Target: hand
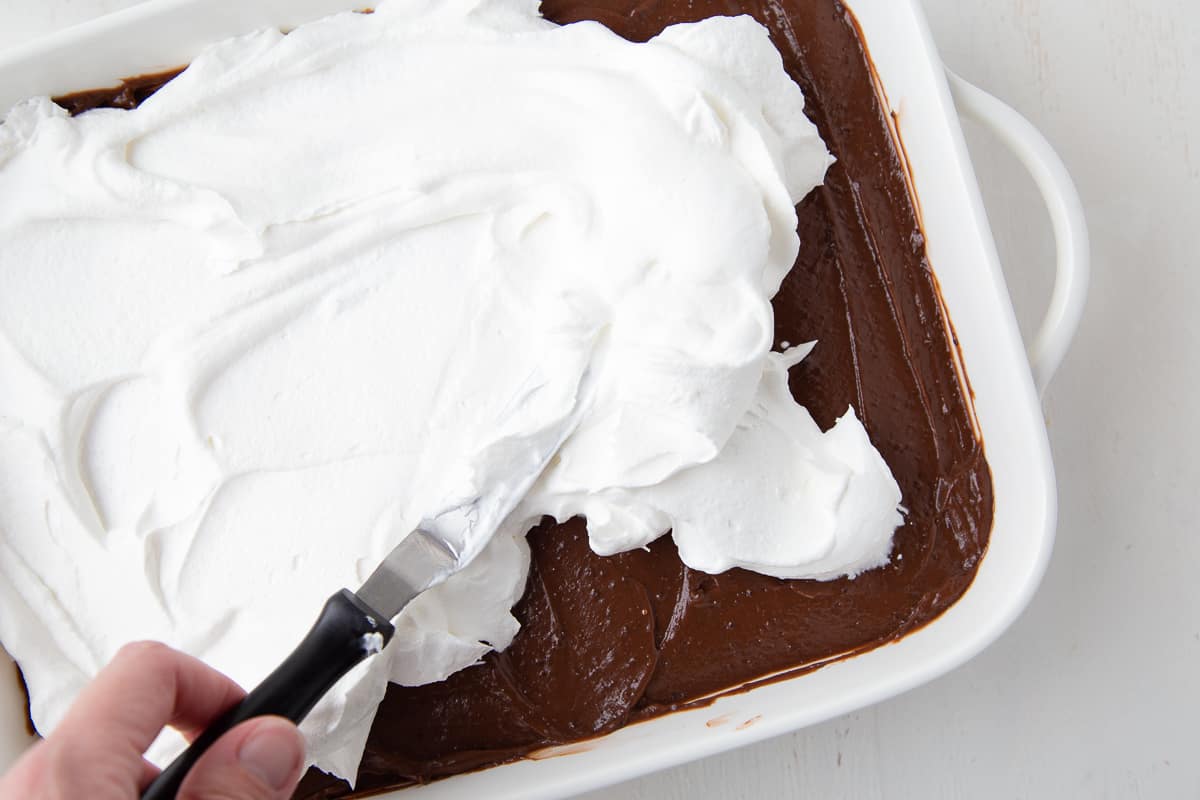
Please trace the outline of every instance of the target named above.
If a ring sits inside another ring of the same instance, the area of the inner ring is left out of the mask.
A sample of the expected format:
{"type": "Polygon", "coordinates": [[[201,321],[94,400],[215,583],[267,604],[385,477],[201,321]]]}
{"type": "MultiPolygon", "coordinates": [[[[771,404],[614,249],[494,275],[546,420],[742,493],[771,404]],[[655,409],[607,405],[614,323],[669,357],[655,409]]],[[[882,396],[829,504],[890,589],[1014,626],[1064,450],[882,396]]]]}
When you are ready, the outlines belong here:
{"type": "MultiPolygon", "coordinates": [[[[155,642],[128,644],[82,693],[52,735],[29,750],[0,781],[0,797],[4,800],[135,800],[159,771],[142,756],[164,725],[173,726],[191,740],[215,717],[242,699],[244,693],[235,683],[198,660],[155,642]]],[[[304,738],[290,721],[274,716],[245,721],[221,737],[194,766],[180,789],[179,800],[287,800],[300,779],[304,758],[304,738]]]]}

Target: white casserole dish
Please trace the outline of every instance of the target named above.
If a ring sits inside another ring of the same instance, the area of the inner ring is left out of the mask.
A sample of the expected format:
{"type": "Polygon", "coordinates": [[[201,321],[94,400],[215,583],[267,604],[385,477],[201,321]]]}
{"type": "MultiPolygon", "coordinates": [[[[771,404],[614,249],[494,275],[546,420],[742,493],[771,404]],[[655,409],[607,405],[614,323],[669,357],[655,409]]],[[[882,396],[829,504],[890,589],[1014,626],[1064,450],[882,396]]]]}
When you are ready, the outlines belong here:
{"type": "MultiPolygon", "coordinates": [[[[544,798],[574,794],[804,727],[899,694],[957,667],[996,639],[1025,607],[1044,571],[1052,544],[1056,512],[1054,475],[1038,397],[1066,350],[1082,310],[1087,278],[1087,242],[1079,201],[1060,161],[1028,123],[994,99],[943,71],[917,0],[855,0],[847,3],[858,17],[907,152],[932,262],[960,344],[994,481],[995,517],[990,546],[971,589],[939,619],[898,642],[812,673],[717,700],[712,706],[669,715],[542,756],[386,796],[416,800],[487,795],[494,798],[544,798]],[[1059,240],[1058,277],[1049,313],[1027,360],[953,103],[990,126],[1024,159],[1044,192],[1059,240]]],[[[266,25],[290,26],[331,11],[362,6],[352,0],[153,0],[0,56],[0,110],[31,94],[52,94],[107,85],[124,76],[154,72],[188,62],[206,43],[266,25]]],[[[23,698],[14,680],[0,678],[0,771],[28,745],[23,698]]]]}

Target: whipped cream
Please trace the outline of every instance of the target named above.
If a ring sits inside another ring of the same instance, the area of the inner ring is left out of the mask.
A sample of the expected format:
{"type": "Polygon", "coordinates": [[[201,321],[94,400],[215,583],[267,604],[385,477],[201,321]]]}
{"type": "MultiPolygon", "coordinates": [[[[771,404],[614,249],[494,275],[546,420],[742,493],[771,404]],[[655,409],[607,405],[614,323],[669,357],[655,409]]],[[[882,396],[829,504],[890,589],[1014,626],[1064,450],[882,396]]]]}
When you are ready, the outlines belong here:
{"type": "MultiPolygon", "coordinates": [[[[0,126],[0,519],[0,639],[24,668],[36,727],[49,733],[78,692],[124,642],[153,637],[194,654],[251,687],[299,641],[329,593],[357,585],[406,533],[422,523],[453,539],[466,568],[413,602],[398,618],[394,643],[339,682],[304,724],[312,763],[351,780],[387,680],[413,685],[440,680],[512,641],[530,556],[523,535],[540,516],[586,514],[593,548],[602,555],[642,546],[673,528],[683,561],[708,572],[742,566],[781,577],[828,579],[886,563],[901,493],[851,410],[827,433],[787,393],[786,370],[804,351],[772,355],[772,297],[797,254],[795,202],[820,182],[831,160],[763,28],[745,16],[674,26],[644,45],[626,42],[596,23],[555,26],[538,17],[536,0],[394,0],[370,15],[339,14],[283,34],[270,29],[214,45],[136,111],[96,110],[72,119],[43,97],[16,106],[0,126]],[[493,514],[462,515],[485,497],[493,514]]],[[[151,754],[161,762],[181,745],[166,735],[151,754]]]]}

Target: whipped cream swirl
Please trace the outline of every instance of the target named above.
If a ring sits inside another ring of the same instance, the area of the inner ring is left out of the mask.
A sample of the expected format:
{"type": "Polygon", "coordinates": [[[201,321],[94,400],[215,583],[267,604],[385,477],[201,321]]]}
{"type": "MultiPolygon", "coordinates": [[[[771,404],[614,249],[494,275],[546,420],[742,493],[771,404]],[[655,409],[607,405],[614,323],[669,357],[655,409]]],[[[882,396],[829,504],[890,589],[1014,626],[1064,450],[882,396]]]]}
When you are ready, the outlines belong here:
{"type": "MultiPolygon", "coordinates": [[[[851,410],[827,433],[788,394],[785,374],[801,353],[773,354],[771,299],[798,252],[794,203],[820,182],[831,160],[763,28],[748,18],[718,18],[670,28],[647,44],[631,44],[592,22],[556,27],[536,15],[537,0],[393,1],[369,15],[342,13],[283,34],[269,29],[214,45],[136,111],[95,110],[73,119],[43,97],[16,106],[0,126],[0,637],[25,671],[37,728],[49,732],[76,694],[125,641],[154,637],[199,656],[247,686],[257,683],[301,637],[329,593],[358,583],[414,525],[441,520],[467,567],[400,615],[395,643],[343,679],[305,723],[313,763],[351,780],[385,683],[437,681],[511,642],[529,561],[523,533],[542,515],[587,515],[593,549],[604,555],[642,546],[671,529],[685,563],[708,572],[742,566],[780,577],[827,579],[887,562],[900,491],[851,410]],[[502,525],[453,526],[454,512],[477,496],[522,496],[502,525]]],[[[163,738],[154,757],[165,759],[179,743],[163,738]]]]}

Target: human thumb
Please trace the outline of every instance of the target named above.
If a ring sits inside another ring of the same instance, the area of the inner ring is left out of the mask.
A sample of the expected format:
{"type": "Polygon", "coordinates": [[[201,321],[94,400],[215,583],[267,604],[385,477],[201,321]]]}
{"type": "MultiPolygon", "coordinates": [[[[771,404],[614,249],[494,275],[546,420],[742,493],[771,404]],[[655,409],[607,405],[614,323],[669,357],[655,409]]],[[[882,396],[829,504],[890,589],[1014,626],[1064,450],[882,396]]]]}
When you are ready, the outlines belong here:
{"type": "Polygon", "coordinates": [[[290,798],[301,776],[304,759],[304,740],[297,727],[287,720],[277,717],[262,717],[244,722],[225,734],[197,761],[180,788],[177,800],[286,800],[290,798]]]}

